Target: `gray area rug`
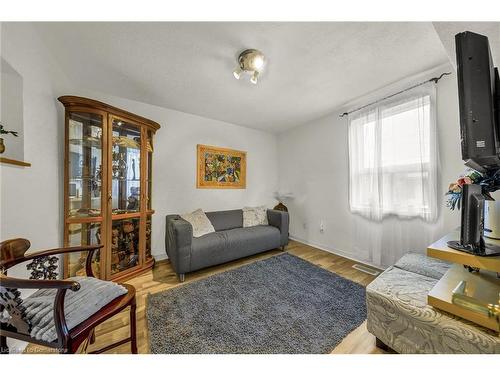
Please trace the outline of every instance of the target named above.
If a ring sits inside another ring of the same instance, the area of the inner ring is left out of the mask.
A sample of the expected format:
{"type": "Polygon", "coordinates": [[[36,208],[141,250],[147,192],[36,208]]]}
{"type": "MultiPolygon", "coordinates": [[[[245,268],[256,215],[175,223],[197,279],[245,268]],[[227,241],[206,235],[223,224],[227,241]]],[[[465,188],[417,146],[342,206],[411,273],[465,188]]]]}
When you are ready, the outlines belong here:
{"type": "Polygon", "coordinates": [[[292,255],[286,253],[162,292],[148,296],[147,313],[150,335],[151,353],[329,353],[348,334],[366,320],[365,291],[364,287],[292,255]]]}

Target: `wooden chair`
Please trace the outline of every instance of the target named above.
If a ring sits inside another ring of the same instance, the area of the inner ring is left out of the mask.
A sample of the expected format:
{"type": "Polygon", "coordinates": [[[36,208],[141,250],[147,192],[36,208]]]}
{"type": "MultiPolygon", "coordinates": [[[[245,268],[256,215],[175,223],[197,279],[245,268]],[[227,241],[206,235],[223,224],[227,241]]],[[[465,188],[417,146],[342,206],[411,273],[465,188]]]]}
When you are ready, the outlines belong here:
{"type": "Polygon", "coordinates": [[[117,297],[96,313],[68,331],[64,309],[65,294],[67,290],[77,291],[81,288],[78,282],[70,280],[56,280],[57,275],[56,271],[58,259],[55,255],[76,252],[87,252],[85,268],[87,277],[94,277],[92,269],[92,257],[95,251],[99,251],[102,245],[61,248],[26,254],[31,242],[25,239],[12,239],[0,243],[0,315],[6,310],[11,318],[6,322],[0,323],[0,351],[8,354],[7,337],[13,338],[57,349],[61,353],[75,353],[84,341],[93,343],[95,327],[130,306],[130,337],[90,353],[94,354],[101,353],[130,341],[132,354],[137,354],[136,329],[136,314],[135,287],[125,284],[121,285],[127,289],[127,293],[117,297]],[[26,316],[25,308],[18,289],[56,289],[53,312],[57,340],[50,342],[36,339],[30,336],[31,325],[26,316]],[[7,269],[25,261],[33,261],[26,266],[31,272],[31,279],[18,279],[7,276],[7,269]]]}

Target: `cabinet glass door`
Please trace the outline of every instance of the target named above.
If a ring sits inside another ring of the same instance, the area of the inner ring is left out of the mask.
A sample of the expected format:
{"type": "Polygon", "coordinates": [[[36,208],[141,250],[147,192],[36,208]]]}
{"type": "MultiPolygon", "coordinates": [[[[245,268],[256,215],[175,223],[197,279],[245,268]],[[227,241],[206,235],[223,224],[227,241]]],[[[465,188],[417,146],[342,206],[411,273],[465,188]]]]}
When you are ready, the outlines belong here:
{"type": "Polygon", "coordinates": [[[111,276],[139,265],[140,259],[140,239],[141,181],[141,127],[121,119],[112,117],[112,143],[110,160],[111,188],[111,211],[112,215],[111,232],[111,276]]]}
{"type": "Polygon", "coordinates": [[[148,260],[152,259],[151,245],[152,237],[151,239],[152,229],[152,216],[147,214],[146,219],[146,227],[145,231],[146,235],[145,256],[146,260],[148,260]]]}
{"type": "Polygon", "coordinates": [[[112,221],[111,238],[111,274],[112,276],[118,273],[134,267],[139,264],[139,242],[140,218],[126,218],[124,219],[117,219],[112,221]]]}
{"type": "Polygon", "coordinates": [[[140,166],[141,160],[141,131],[140,127],[122,120],[114,118],[112,122],[112,133],[111,176],[111,188],[112,214],[115,215],[132,213],[136,213],[140,211],[140,177],[141,170],[140,166]]]}
{"type": "MultiPolygon", "coordinates": [[[[80,246],[93,245],[101,243],[101,223],[99,222],[89,223],[72,223],[68,225],[68,246],[80,246]]],[[[87,276],[85,271],[87,252],[79,252],[77,253],[69,253],[68,256],[67,272],[69,277],[78,276],[87,276]]],[[[93,272],[96,277],[101,277],[100,260],[100,251],[95,251],[92,266],[93,272]]]]}
{"type": "Polygon", "coordinates": [[[68,184],[67,188],[68,194],[68,199],[67,216],[71,218],[92,217],[101,216],[102,148],[102,134],[103,120],[101,115],[90,113],[86,113],[70,112],[68,122],[68,184]]]}

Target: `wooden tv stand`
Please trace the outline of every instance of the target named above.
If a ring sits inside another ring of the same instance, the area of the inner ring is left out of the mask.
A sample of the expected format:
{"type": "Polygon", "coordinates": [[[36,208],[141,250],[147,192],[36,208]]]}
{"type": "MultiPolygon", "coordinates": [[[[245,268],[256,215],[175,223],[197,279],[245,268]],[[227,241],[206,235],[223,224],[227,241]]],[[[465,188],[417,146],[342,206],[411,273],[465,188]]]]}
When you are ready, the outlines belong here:
{"type": "MultiPolygon", "coordinates": [[[[500,256],[488,257],[481,257],[449,248],[446,243],[451,240],[458,240],[460,235],[457,230],[445,236],[428,247],[427,252],[428,256],[455,263],[438,282],[428,294],[428,304],[432,306],[498,332],[500,331],[500,277],[500,256]],[[457,290],[461,281],[465,282],[464,287],[457,300],[453,301],[453,292],[457,290]],[[469,272],[463,265],[481,269],[479,272],[469,272]],[[492,311],[488,317],[487,308],[492,311]]],[[[500,240],[487,240],[500,246],[500,240]]]]}
{"type": "MultiPolygon", "coordinates": [[[[466,265],[484,270],[496,272],[500,272],[500,256],[481,257],[457,250],[448,247],[447,242],[457,240],[461,237],[459,231],[453,231],[432,244],[427,249],[427,255],[432,257],[459,264],[466,265]]],[[[494,240],[488,239],[489,242],[500,246],[500,240],[494,240]]]]}

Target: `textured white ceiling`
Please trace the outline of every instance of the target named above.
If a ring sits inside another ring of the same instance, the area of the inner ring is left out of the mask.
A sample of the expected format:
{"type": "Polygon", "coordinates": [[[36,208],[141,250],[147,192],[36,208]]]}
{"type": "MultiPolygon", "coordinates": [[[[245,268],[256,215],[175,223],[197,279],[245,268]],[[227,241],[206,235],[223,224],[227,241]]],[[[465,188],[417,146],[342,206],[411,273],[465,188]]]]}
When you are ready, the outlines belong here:
{"type": "Polygon", "coordinates": [[[496,66],[500,65],[500,22],[434,22],[433,24],[439,37],[443,44],[452,64],[456,69],[456,61],[455,38],[455,34],[465,31],[471,31],[488,37],[493,60],[496,66]]]}
{"type": "Polygon", "coordinates": [[[80,87],[250,127],[279,132],[323,116],[355,98],[406,77],[447,62],[447,55],[432,23],[351,23],[343,22],[321,23],[41,23],[36,25],[45,42],[68,76],[80,87]],[[265,53],[269,62],[257,86],[245,80],[235,80],[232,74],[239,52],[246,48],[257,48],[265,53]]]}

